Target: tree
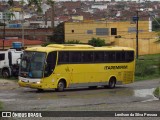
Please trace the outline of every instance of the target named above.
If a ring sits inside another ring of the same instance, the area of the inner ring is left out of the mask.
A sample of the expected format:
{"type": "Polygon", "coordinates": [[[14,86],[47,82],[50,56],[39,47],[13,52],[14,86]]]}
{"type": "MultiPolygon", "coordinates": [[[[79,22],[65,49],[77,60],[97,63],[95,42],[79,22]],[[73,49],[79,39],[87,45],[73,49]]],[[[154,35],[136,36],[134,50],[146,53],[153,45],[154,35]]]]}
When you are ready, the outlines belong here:
{"type": "Polygon", "coordinates": [[[157,87],[153,92],[154,96],[158,98],[160,101],[160,87],[157,87]]]}
{"type": "Polygon", "coordinates": [[[83,44],[78,40],[68,40],[70,41],[65,41],[65,44],[83,44]]]}
{"type": "Polygon", "coordinates": [[[157,32],[157,38],[156,43],[160,43],[160,32],[157,32]]]}
{"type": "Polygon", "coordinates": [[[54,35],[50,37],[50,42],[59,43],[64,43],[64,23],[60,23],[54,30],[54,35]]]}
{"type": "Polygon", "coordinates": [[[92,39],[88,41],[88,44],[93,46],[98,47],[105,46],[105,40],[104,39],[96,38],[92,38],[92,39]]]}
{"type": "Polygon", "coordinates": [[[5,26],[3,25],[5,24],[0,22],[0,26],[5,26]]]}
{"type": "MultiPolygon", "coordinates": [[[[25,4],[28,4],[28,6],[33,6],[36,10],[38,12],[42,12],[41,3],[42,5],[42,0],[27,0],[29,1],[25,4]]],[[[14,0],[8,0],[8,4],[11,6],[14,6],[14,0]]],[[[21,3],[24,3],[24,0],[21,0],[21,3]]]]}
{"type": "Polygon", "coordinates": [[[51,23],[53,29],[54,27],[54,18],[55,12],[54,5],[56,3],[52,0],[47,0],[47,4],[51,6],[51,23]]]}
{"type": "Polygon", "coordinates": [[[155,31],[160,31],[160,18],[156,19],[152,22],[152,30],[155,31]]]}

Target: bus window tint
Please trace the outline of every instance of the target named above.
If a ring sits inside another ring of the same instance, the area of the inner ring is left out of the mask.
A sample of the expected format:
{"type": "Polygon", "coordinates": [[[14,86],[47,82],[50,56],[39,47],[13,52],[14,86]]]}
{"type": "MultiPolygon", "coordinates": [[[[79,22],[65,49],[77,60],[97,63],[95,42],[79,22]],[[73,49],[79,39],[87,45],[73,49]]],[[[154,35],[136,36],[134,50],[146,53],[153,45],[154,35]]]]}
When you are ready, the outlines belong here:
{"type": "Polygon", "coordinates": [[[134,60],[134,51],[126,51],[125,57],[125,61],[128,62],[130,62],[134,60]]]}
{"type": "Polygon", "coordinates": [[[94,62],[104,62],[104,52],[102,51],[95,51],[94,54],[94,62]]]}
{"type": "Polygon", "coordinates": [[[58,61],[60,64],[65,63],[69,63],[69,52],[67,51],[59,51],[58,57],[58,61]]]}
{"type": "Polygon", "coordinates": [[[125,62],[125,52],[123,51],[116,51],[116,62],[125,62]]]}
{"type": "Polygon", "coordinates": [[[71,60],[68,60],[72,63],[80,63],[82,60],[82,52],[78,51],[73,51],[69,53],[70,58],[69,59],[71,60]]]}
{"type": "Polygon", "coordinates": [[[108,62],[115,62],[115,52],[113,51],[108,51],[110,52],[105,52],[105,61],[108,62]]]}
{"type": "Polygon", "coordinates": [[[112,63],[125,62],[129,62],[134,60],[134,51],[60,51],[59,54],[58,64],[77,64],[94,63],[112,63]]]}
{"type": "Polygon", "coordinates": [[[93,61],[93,52],[89,51],[84,51],[83,54],[83,62],[86,63],[92,63],[93,61]]]}

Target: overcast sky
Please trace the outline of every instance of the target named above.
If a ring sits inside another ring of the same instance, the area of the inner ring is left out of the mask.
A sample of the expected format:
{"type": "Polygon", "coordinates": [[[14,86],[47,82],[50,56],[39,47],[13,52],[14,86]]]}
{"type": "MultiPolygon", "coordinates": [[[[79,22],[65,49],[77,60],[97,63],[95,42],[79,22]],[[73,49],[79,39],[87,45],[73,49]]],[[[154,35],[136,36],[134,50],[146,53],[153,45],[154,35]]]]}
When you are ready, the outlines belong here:
{"type": "MultiPolygon", "coordinates": [[[[71,0],[74,1],[95,1],[93,0],[71,0]]],[[[139,0],[142,1],[160,1],[160,0],[139,0]]],[[[52,0],[55,1],[72,1],[70,0],[52,0]]],[[[140,1],[138,0],[122,0],[125,1],[140,1]]],[[[98,1],[112,1],[110,0],[95,0],[98,1]]],[[[1,1],[9,1],[7,0],[0,0],[1,1]]],[[[121,0],[115,0],[118,1],[123,1],[121,0]]],[[[17,1],[21,1],[19,0],[14,0],[17,1]]]]}

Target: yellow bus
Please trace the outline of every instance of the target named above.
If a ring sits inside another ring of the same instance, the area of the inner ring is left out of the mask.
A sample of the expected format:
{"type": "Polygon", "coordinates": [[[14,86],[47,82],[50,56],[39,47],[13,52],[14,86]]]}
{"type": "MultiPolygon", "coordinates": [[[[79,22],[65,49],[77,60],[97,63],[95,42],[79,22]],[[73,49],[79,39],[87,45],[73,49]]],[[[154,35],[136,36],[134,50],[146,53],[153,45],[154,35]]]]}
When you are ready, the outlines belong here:
{"type": "Polygon", "coordinates": [[[126,47],[94,47],[89,45],[73,44],[51,44],[45,47],[36,47],[28,48],[25,50],[21,59],[18,84],[23,87],[27,87],[34,88],[39,90],[50,89],[54,89],[58,91],[62,91],[66,88],[73,87],[89,87],[94,88],[98,86],[102,86],[112,88],[119,84],[126,84],[134,82],[135,62],[135,53],[134,49],[126,47]]]}

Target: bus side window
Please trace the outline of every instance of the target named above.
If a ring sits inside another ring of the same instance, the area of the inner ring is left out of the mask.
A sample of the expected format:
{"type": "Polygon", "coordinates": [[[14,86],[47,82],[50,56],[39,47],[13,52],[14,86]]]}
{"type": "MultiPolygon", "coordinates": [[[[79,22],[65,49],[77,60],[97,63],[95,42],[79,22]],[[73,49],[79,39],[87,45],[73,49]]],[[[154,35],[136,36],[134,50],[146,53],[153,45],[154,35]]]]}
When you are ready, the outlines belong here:
{"type": "Polygon", "coordinates": [[[84,51],[83,54],[83,63],[92,63],[93,61],[93,52],[91,51],[84,51]]]}
{"type": "Polygon", "coordinates": [[[78,51],[73,51],[69,53],[69,59],[70,63],[81,63],[82,59],[81,61],[82,57],[82,53],[81,55],[82,52],[78,51]]]}
{"type": "Polygon", "coordinates": [[[56,64],[57,52],[50,52],[47,57],[47,62],[46,60],[47,64],[45,67],[45,77],[46,77],[52,74],[55,68],[56,64]]]}
{"type": "Polygon", "coordinates": [[[59,51],[58,58],[58,64],[70,63],[69,62],[69,51],[59,51]]]}
{"type": "Polygon", "coordinates": [[[104,52],[102,51],[95,51],[94,54],[94,62],[98,62],[103,63],[104,61],[104,52]]]}
{"type": "Polygon", "coordinates": [[[127,51],[125,55],[125,58],[126,62],[130,62],[134,60],[134,51],[127,51]]]}
{"type": "Polygon", "coordinates": [[[116,51],[116,62],[125,62],[125,52],[123,51],[116,51]]]}
{"type": "Polygon", "coordinates": [[[109,51],[105,52],[105,58],[104,58],[106,62],[111,63],[115,62],[115,60],[116,56],[114,55],[116,55],[114,51],[109,51]]]}

